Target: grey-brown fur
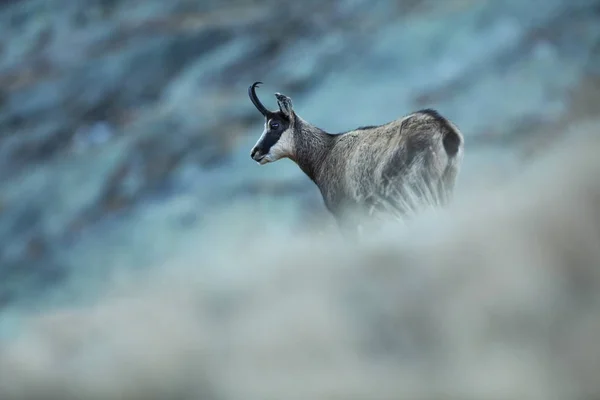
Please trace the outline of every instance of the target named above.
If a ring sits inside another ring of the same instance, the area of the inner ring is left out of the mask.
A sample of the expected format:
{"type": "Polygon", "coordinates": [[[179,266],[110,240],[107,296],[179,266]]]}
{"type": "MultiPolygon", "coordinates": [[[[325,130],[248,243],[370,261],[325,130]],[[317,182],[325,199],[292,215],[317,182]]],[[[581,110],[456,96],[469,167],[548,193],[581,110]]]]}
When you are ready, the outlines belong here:
{"type": "MultiPolygon", "coordinates": [[[[319,188],[327,208],[333,215],[341,227],[353,228],[360,223],[358,219],[378,213],[404,215],[414,210],[420,205],[440,206],[446,204],[452,195],[463,154],[463,136],[456,126],[432,109],[422,110],[379,126],[364,127],[339,134],[331,134],[305,121],[294,111],[289,97],[276,93],[279,111],[265,111],[265,131],[252,150],[252,158],[262,164],[284,158],[292,159],[319,188]],[[281,121],[279,129],[272,129],[269,125],[271,120],[281,121]]],[[[249,88],[252,97],[255,84],[249,88]]]]}

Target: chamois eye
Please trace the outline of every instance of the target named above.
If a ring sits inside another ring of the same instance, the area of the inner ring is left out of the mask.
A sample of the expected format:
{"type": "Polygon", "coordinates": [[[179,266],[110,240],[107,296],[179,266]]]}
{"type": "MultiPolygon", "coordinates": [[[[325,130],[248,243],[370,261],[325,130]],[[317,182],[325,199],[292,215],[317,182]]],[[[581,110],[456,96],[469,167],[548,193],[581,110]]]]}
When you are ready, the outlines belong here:
{"type": "Polygon", "coordinates": [[[274,130],[279,128],[280,126],[279,122],[274,120],[270,121],[270,128],[274,130]]]}

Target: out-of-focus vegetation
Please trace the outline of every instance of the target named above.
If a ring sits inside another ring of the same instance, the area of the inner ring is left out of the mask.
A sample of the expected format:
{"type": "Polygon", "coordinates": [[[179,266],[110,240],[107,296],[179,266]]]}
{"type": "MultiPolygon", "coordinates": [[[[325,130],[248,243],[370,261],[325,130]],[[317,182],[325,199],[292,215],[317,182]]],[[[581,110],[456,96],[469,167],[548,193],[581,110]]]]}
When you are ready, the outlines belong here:
{"type": "Polygon", "coordinates": [[[170,394],[196,393],[187,374],[194,371],[211,386],[242,392],[214,394],[214,398],[270,399],[353,397],[330,382],[354,382],[355,398],[398,398],[388,393],[422,393],[423,382],[439,378],[440,397],[447,381],[470,384],[465,393],[489,398],[495,383],[512,398],[544,398],[567,398],[572,383],[596,395],[588,367],[597,359],[586,336],[598,326],[575,318],[573,336],[562,335],[577,307],[597,315],[595,295],[584,287],[597,287],[598,199],[596,191],[567,195],[582,176],[584,186],[593,184],[593,163],[560,175],[560,162],[550,163],[561,178],[555,186],[550,172],[513,185],[533,159],[580,136],[600,134],[600,2],[596,0],[490,0],[306,1],[0,0],[0,338],[7,340],[0,357],[0,398],[21,386],[47,393],[62,379],[75,370],[74,387],[110,398],[135,380],[128,374],[109,376],[107,366],[131,364],[141,379],[157,386],[141,386],[141,398],[148,398],[148,387],[170,394]],[[266,105],[274,105],[274,91],[290,95],[299,115],[332,133],[389,121],[420,108],[434,107],[460,127],[465,136],[465,154],[454,211],[415,221],[411,231],[384,237],[379,249],[347,260],[347,249],[327,250],[337,243],[317,189],[290,160],[262,167],[250,160],[249,149],[263,129],[263,121],[247,97],[247,86],[263,80],[259,93],[266,105]],[[101,308],[85,308],[59,319],[25,337],[22,348],[8,342],[26,328],[21,319],[30,312],[49,312],[55,307],[79,307],[99,299],[101,308]],[[402,350],[382,360],[362,360],[355,353],[356,340],[384,353],[400,339],[402,350]],[[217,316],[260,292],[265,284],[265,301],[224,321],[217,316]],[[270,371],[250,368],[259,358],[284,362],[294,361],[277,371],[282,386],[276,386],[270,371]],[[302,391],[288,384],[305,355],[312,375],[302,391]],[[107,300],[105,291],[122,279],[135,286],[124,290],[134,303],[107,300]],[[563,365],[553,349],[554,331],[568,356],[586,360],[563,365]],[[355,325],[338,321],[338,315],[357,306],[360,317],[355,325]],[[337,352],[335,364],[315,362],[323,348],[337,352]],[[457,348],[464,350],[443,367],[440,357],[457,348]],[[215,357],[206,362],[194,355],[179,358],[190,349],[215,357]],[[286,295],[298,284],[298,303],[286,304],[286,295]],[[180,298],[171,282],[186,279],[180,298]],[[277,267],[292,269],[277,284],[277,267]],[[53,371],[51,365],[71,359],[66,369],[53,371]],[[301,233],[316,228],[322,235],[306,239],[301,233]],[[280,332],[258,344],[262,331],[280,332]],[[276,340],[289,338],[279,353],[276,340]],[[230,356],[223,370],[213,366],[230,356]],[[239,329],[234,339],[222,332],[239,329]],[[487,348],[490,359],[476,359],[487,348]],[[529,340],[512,341],[512,332],[529,340]],[[160,277],[144,280],[147,270],[160,277]],[[490,295],[492,306],[478,300],[490,295]],[[258,390],[247,387],[255,377],[258,390]]]}
{"type": "Polygon", "coordinates": [[[565,150],[524,170],[524,176],[489,191],[474,191],[446,210],[422,214],[404,225],[393,224],[358,245],[344,243],[335,230],[322,229],[320,234],[296,231],[242,208],[231,208],[226,216],[207,223],[206,236],[180,247],[178,257],[164,264],[137,264],[143,271],[120,270],[93,302],[66,304],[23,320],[18,333],[0,342],[0,396],[3,400],[172,399],[267,400],[286,399],[473,399],[596,400],[600,391],[597,372],[600,350],[597,344],[600,333],[600,194],[600,137],[575,145],[560,143],[565,150]]]}

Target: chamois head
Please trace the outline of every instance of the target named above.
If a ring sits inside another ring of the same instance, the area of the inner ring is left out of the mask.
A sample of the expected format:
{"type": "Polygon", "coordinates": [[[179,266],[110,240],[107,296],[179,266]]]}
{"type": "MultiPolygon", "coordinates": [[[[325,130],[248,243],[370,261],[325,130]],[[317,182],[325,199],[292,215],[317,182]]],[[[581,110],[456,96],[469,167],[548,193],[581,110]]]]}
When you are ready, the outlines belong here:
{"type": "Polygon", "coordinates": [[[263,82],[256,82],[249,87],[248,91],[250,99],[257,109],[265,118],[265,123],[264,130],[257,142],[251,150],[251,158],[262,165],[283,158],[291,158],[294,154],[294,144],[292,136],[292,132],[294,127],[295,115],[292,105],[292,100],[288,97],[279,93],[274,93],[279,107],[278,111],[271,111],[266,108],[257,97],[255,90],[258,85],[263,82]]]}

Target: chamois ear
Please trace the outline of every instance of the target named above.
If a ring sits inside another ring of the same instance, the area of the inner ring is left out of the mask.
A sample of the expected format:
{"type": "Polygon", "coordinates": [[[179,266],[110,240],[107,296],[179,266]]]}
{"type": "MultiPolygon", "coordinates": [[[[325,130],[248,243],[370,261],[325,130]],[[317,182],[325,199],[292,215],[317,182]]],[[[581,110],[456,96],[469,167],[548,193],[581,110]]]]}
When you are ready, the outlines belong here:
{"type": "Polygon", "coordinates": [[[291,98],[288,97],[280,93],[275,93],[275,95],[280,111],[286,116],[291,119],[293,116],[293,107],[291,98]]]}

